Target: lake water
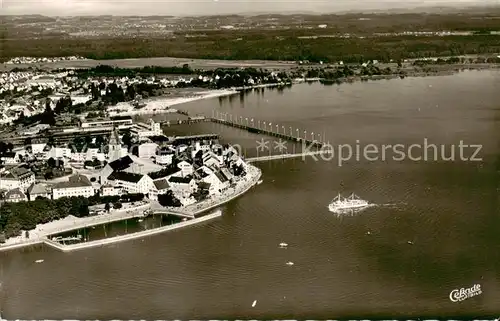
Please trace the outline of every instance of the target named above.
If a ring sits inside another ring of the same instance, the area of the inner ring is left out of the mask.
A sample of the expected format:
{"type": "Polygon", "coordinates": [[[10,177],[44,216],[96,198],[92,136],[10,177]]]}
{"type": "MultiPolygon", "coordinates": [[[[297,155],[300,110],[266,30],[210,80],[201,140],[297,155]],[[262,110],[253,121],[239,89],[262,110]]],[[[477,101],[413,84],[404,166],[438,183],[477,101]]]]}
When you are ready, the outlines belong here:
{"type": "MultiPolygon", "coordinates": [[[[500,309],[500,174],[500,73],[492,71],[462,73],[452,76],[398,79],[328,86],[303,84],[281,91],[267,90],[238,97],[200,101],[183,105],[183,110],[210,115],[215,111],[260,121],[320,135],[333,144],[383,145],[431,143],[448,147],[460,144],[481,144],[480,161],[433,161],[393,160],[390,150],[386,160],[351,159],[339,166],[337,160],[294,159],[257,163],[263,172],[263,183],[246,194],[222,207],[223,217],[199,225],[133,241],[69,253],[62,253],[44,246],[0,253],[0,308],[8,319],[127,319],[320,318],[437,317],[496,317],[500,309]],[[380,205],[351,216],[334,216],[326,206],[338,192],[354,192],[365,199],[380,205]],[[481,284],[482,294],[458,303],[449,301],[450,291],[481,284]],[[280,242],[289,243],[287,250],[278,248],[280,242]],[[33,262],[44,258],[43,264],[33,262]]],[[[210,123],[201,123],[191,126],[166,128],[168,132],[191,133],[218,132],[224,141],[240,144],[250,156],[270,150],[255,150],[260,136],[210,123]]],[[[277,145],[270,141],[268,146],[273,153],[277,145]]],[[[470,157],[473,151],[466,149],[464,155],[470,157]]]]}

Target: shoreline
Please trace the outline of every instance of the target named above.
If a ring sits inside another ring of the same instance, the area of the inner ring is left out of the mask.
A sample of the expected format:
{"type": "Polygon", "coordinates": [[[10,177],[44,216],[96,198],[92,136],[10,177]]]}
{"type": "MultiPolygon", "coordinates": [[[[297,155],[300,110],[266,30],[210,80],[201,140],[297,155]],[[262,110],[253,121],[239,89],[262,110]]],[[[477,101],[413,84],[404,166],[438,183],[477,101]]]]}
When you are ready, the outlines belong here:
{"type": "Polygon", "coordinates": [[[115,213],[104,216],[81,218],[70,217],[40,225],[36,229],[28,231],[30,235],[34,234],[37,237],[26,239],[20,236],[7,239],[5,243],[0,245],[0,252],[40,244],[44,244],[60,250],[64,252],[114,243],[156,234],[205,221],[222,215],[220,210],[214,213],[197,217],[201,213],[209,211],[226,203],[242,195],[256,185],[262,174],[261,170],[254,166],[248,165],[253,173],[248,181],[240,188],[230,195],[226,195],[220,199],[213,200],[207,204],[199,203],[181,210],[164,207],[165,211],[157,211],[155,212],[177,215],[193,217],[190,220],[159,228],[88,242],[69,245],[62,245],[49,239],[50,235],[57,234],[79,229],[132,218],[144,216],[144,211],[140,211],[149,208],[155,211],[152,207],[150,203],[127,210],[123,213],[115,213]],[[74,223],[71,225],[66,225],[70,223],[74,223]]]}
{"type": "Polygon", "coordinates": [[[235,189],[233,193],[225,197],[219,197],[219,199],[202,201],[201,203],[197,203],[187,206],[181,210],[177,208],[169,207],[164,207],[165,211],[173,214],[184,215],[192,215],[195,217],[200,214],[222,205],[231,201],[237,198],[245,193],[258,183],[262,175],[262,171],[258,167],[248,164],[247,163],[248,168],[252,170],[253,174],[248,182],[239,189],[235,189]],[[207,201],[206,205],[202,203],[207,201]]]}
{"type": "Polygon", "coordinates": [[[169,107],[196,101],[227,96],[238,94],[237,90],[224,89],[222,90],[206,90],[195,93],[194,96],[172,98],[165,96],[159,96],[153,98],[146,102],[146,107],[139,109],[135,109],[129,102],[120,103],[121,105],[110,106],[107,110],[110,116],[126,116],[149,115],[168,113],[175,113],[178,111],[169,107]],[[125,107],[126,111],[120,112],[116,112],[121,109],[125,107]]]}

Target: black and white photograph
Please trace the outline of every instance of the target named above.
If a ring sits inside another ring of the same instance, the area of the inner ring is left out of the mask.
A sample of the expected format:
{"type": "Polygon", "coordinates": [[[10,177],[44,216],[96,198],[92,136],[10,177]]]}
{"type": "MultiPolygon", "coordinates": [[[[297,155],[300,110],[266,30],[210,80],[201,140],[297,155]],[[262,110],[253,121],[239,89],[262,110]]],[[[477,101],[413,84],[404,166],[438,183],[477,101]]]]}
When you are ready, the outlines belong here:
{"type": "Polygon", "coordinates": [[[497,320],[500,316],[500,2],[496,0],[310,0],[0,0],[0,320],[497,320]]]}

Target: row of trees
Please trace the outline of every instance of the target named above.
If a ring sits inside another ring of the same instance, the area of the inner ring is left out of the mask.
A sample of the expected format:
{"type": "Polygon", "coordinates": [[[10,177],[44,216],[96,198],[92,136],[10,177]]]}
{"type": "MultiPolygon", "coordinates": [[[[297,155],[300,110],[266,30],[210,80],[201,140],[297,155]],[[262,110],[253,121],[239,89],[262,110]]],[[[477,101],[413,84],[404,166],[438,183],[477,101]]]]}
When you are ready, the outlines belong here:
{"type": "Polygon", "coordinates": [[[20,230],[30,230],[35,228],[37,224],[41,224],[64,218],[70,215],[78,217],[85,217],[89,215],[89,200],[83,197],[73,197],[71,198],[63,198],[55,200],[42,199],[42,198],[28,202],[10,203],[4,203],[0,208],[0,234],[2,234],[7,238],[20,235],[20,230]]]}
{"type": "Polygon", "coordinates": [[[42,224],[64,218],[70,215],[77,217],[85,217],[89,216],[89,206],[100,204],[115,204],[115,208],[121,207],[121,203],[140,201],[144,199],[144,194],[126,194],[119,196],[107,196],[103,197],[96,195],[89,198],[80,197],[62,198],[55,200],[51,200],[40,197],[29,202],[9,203],[4,203],[0,208],[0,234],[7,238],[20,235],[21,230],[30,230],[35,228],[37,224],[42,224]]]}
{"type": "Polygon", "coordinates": [[[107,65],[99,65],[93,68],[85,69],[80,69],[76,71],[78,76],[84,78],[100,76],[117,77],[125,77],[134,78],[139,75],[170,74],[184,75],[189,74],[193,74],[194,72],[189,66],[188,64],[185,64],[181,67],[147,66],[140,68],[123,68],[115,67],[107,65]]]}
{"type": "MultiPolygon", "coordinates": [[[[119,102],[129,101],[135,99],[138,94],[144,97],[155,96],[161,88],[161,86],[157,84],[150,84],[143,82],[135,84],[128,84],[125,90],[114,82],[107,84],[102,82],[98,84],[91,83],[89,90],[92,97],[92,101],[101,100],[105,104],[116,104],[119,102]],[[104,90],[104,94],[100,93],[104,90]]],[[[112,77],[118,75],[111,72],[108,76],[112,77]]],[[[131,73],[133,69],[120,69],[123,70],[129,70],[131,73]]]]}

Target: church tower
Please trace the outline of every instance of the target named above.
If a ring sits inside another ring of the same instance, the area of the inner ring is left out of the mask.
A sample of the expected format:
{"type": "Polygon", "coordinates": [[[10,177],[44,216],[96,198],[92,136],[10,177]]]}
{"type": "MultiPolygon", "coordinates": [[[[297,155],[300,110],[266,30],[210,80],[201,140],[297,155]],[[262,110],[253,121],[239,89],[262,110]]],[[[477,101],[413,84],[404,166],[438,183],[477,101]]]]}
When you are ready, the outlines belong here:
{"type": "Polygon", "coordinates": [[[118,131],[118,128],[114,127],[111,133],[108,146],[108,156],[109,162],[111,162],[118,159],[122,157],[121,153],[122,154],[121,150],[122,150],[121,142],[118,131]]]}

